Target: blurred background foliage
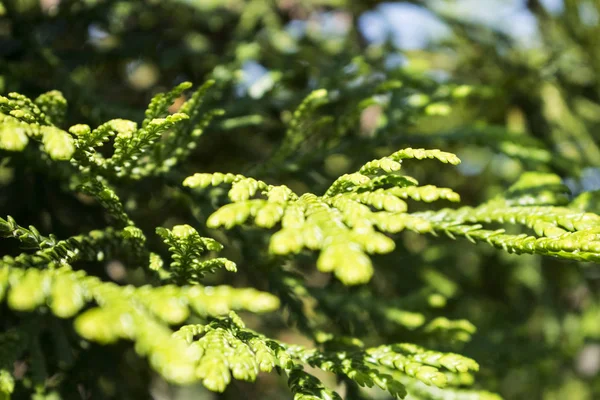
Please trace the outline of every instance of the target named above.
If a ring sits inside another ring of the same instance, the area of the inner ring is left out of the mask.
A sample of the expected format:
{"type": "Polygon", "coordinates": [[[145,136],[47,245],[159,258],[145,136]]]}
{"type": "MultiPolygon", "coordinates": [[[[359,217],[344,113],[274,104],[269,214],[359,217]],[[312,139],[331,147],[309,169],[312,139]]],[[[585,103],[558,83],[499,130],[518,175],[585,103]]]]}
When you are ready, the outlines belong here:
{"type": "MultiPolygon", "coordinates": [[[[218,82],[205,108],[223,108],[226,114],[212,123],[202,137],[186,172],[218,171],[250,174],[272,183],[285,183],[296,191],[321,193],[334,179],[372,159],[405,147],[436,147],[457,153],[464,162],[457,168],[438,168],[431,162],[413,163],[406,168],[420,181],[453,188],[467,205],[476,205],[504,191],[525,171],[553,172],[561,177],[574,198],[581,192],[600,189],[600,0],[447,0],[383,2],[371,0],[121,0],[1,0],[0,5],[0,92],[18,91],[33,98],[48,90],[59,89],[70,102],[65,126],[84,122],[94,127],[111,118],[143,119],[143,112],[152,95],[187,80],[200,84],[210,77],[218,82]],[[294,109],[314,89],[328,89],[328,100],[313,111],[313,120],[301,122],[302,141],[295,140],[289,125],[294,109]]],[[[305,273],[309,286],[296,294],[313,325],[376,342],[418,341],[445,350],[456,350],[481,362],[478,385],[510,399],[600,399],[600,271],[597,266],[547,258],[509,255],[484,246],[406,233],[398,236],[399,246],[392,254],[376,257],[376,276],[366,287],[339,288],[340,299],[322,295],[329,287],[341,285],[302,265],[315,262],[313,258],[299,258],[288,269],[305,273]],[[321,309],[313,315],[310,302],[319,302],[321,309]]],[[[62,237],[97,228],[101,221],[98,207],[64,194],[34,165],[14,169],[0,160],[0,209],[24,224],[31,224],[62,237]]],[[[286,399],[285,383],[273,375],[262,377],[256,385],[237,383],[218,396],[199,387],[173,388],[153,376],[120,345],[110,349],[92,349],[95,377],[84,376],[87,365],[81,365],[81,379],[94,379],[108,398],[140,398],[148,386],[155,399],[286,399]],[[127,393],[118,387],[127,382],[127,393]]],[[[217,231],[203,232],[220,240],[240,267],[236,279],[259,286],[263,275],[265,236],[256,231],[241,229],[225,234],[217,231]]],[[[147,182],[130,193],[126,204],[142,227],[158,226],[164,213],[189,219],[180,199],[169,199],[147,182]]],[[[298,329],[285,328],[278,317],[261,321],[260,329],[286,341],[302,343],[302,321],[297,321],[298,329]]],[[[106,274],[119,281],[137,283],[143,276],[108,262],[106,274]]],[[[211,207],[193,209],[193,217],[203,224],[211,207]]],[[[600,204],[580,201],[580,208],[599,213],[600,204]]],[[[331,375],[314,372],[332,387],[336,384],[331,375]]],[[[370,398],[386,398],[384,393],[372,392],[370,398]]],[[[2,244],[3,255],[13,251],[2,244]]],[[[52,391],[51,376],[46,385],[52,391]]]]}

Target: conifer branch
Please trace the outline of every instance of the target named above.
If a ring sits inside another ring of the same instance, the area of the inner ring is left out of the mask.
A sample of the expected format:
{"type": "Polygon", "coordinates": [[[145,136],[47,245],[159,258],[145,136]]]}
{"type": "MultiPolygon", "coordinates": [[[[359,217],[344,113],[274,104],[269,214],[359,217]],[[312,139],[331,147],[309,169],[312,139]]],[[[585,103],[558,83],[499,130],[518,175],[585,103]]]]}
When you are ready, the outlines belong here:
{"type": "Polygon", "coordinates": [[[173,280],[179,283],[197,283],[207,273],[211,273],[220,268],[224,268],[229,271],[233,272],[237,271],[235,263],[224,258],[213,258],[206,260],[202,260],[202,254],[209,251],[214,252],[220,251],[223,247],[220,243],[210,238],[200,237],[197,231],[189,225],[177,225],[171,230],[160,227],[156,229],[157,234],[161,236],[163,240],[169,247],[173,260],[170,265],[170,273],[173,280]]]}
{"type": "MultiPolygon", "coordinates": [[[[428,221],[405,213],[407,207],[402,198],[410,197],[428,202],[443,198],[456,202],[460,196],[448,189],[441,189],[431,186],[403,189],[397,187],[385,188],[370,192],[367,185],[374,180],[380,182],[383,177],[396,177],[403,159],[436,159],[444,163],[456,164],[460,161],[455,155],[437,150],[405,149],[384,158],[367,163],[357,173],[345,175],[334,182],[322,197],[311,194],[298,196],[285,186],[270,186],[263,182],[233,174],[196,174],[187,178],[182,185],[195,189],[224,184],[232,184],[228,194],[233,203],[224,206],[211,215],[207,221],[209,227],[223,226],[227,228],[242,224],[252,217],[257,227],[270,228],[281,222],[281,229],[271,237],[269,250],[274,254],[281,255],[298,253],[304,248],[321,251],[317,266],[322,272],[334,272],[338,278],[347,284],[360,284],[368,281],[373,273],[372,261],[365,253],[388,253],[395,248],[394,242],[386,236],[376,231],[375,227],[384,232],[395,233],[407,228],[419,232],[425,232],[431,229],[428,221]],[[267,200],[253,198],[260,189],[267,200]],[[369,206],[383,211],[373,212],[369,206]]],[[[414,184],[408,177],[403,182],[414,184]]]]}
{"type": "Polygon", "coordinates": [[[478,370],[478,365],[472,360],[456,354],[431,351],[409,344],[401,344],[363,350],[362,345],[355,340],[349,340],[350,348],[342,343],[343,350],[330,350],[308,349],[295,345],[288,345],[265,337],[247,328],[235,313],[231,312],[227,318],[218,318],[205,325],[185,325],[173,335],[186,343],[199,354],[196,363],[196,375],[209,390],[223,392],[232,379],[254,381],[259,371],[270,372],[275,366],[285,370],[289,377],[288,385],[297,399],[317,399],[340,398],[338,394],[325,388],[315,377],[303,371],[304,366],[308,365],[349,378],[360,386],[371,387],[375,385],[389,392],[394,398],[401,399],[407,394],[403,384],[391,375],[379,371],[380,366],[391,368],[428,385],[445,387],[448,379],[440,369],[444,369],[452,373],[464,373],[478,370]]]}
{"type": "Polygon", "coordinates": [[[42,236],[34,226],[30,226],[29,229],[19,226],[11,216],[7,216],[7,220],[0,218],[0,235],[3,237],[13,237],[19,240],[23,245],[25,249],[42,249],[55,246],[57,241],[57,240],[52,234],[48,237],[42,236]]]}
{"type": "Polygon", "coordinates": [[[47,304],[53,314],[60,318],[70,318],[76,316],[75,328],[83,338],[105,344],[112,343],[120,339],[134,340],[138,354],[148,356],[152,366],[167,379],[180,384],[196,380],[196,371],[193,364],[200,354],[172,337],[168,325],[179,324],[186,320],[192,311],[204,317],[225,315],[231,311],[245,309],[254,312],[267,312],[276,309],[279,304],[277,297],[251,289],[234,289],[230,287],[175,286],[149,287],[120,286],[88,276],[82,271],[74,271],[68,266],[46,270],[16,268],[5,262],[0,262],[0,301],[6,300],[10,308],[20,311],[31,312],[47,304]],[[85,304],[93,301],[98,306],[81,313],[85,304]]]}

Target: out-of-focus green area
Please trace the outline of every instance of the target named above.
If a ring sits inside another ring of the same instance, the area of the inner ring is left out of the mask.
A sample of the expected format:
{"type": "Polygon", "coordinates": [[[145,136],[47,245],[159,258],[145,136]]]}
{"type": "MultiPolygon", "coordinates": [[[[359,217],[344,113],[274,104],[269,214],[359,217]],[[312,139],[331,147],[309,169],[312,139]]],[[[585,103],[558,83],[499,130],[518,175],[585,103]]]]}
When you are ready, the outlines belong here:
{"type": "MultiPolygon", "coordinates": [[[[106,0],[4,0],[0,2],[0,93],[15,91],[34,97],[49,90],[60,90],[70,102],[64,126],[84,122],[94,127],[112,118],[142,119],[145,107],[153,95],[186,80],[199,84],[212,77],[217,88],[205,108],[223,108],[226,114],[209,126],[194,152],[189,172],[256,172],[269,182],[286,184],[298,192],[319,192],[337,178],[369,160],[408,146],[441,149],[457,153],[463,162],[458,168],[442,168],[424,161],[406,167],[417,180],[456,190],[465,205],[478,204],[504,191],[526,171],[554,172],[570,188],[569,200],[584,190],[600,190],[600,2],[595,0],[517,1],[414,1],[387,3],[369,0],[169,0],[122,1],[106,0]],[[272,153],[283,140],[294,109],[314,89],[327,89],[330,101],[316,110],[316,116],[336,116],[300,127],[310,133],[283,159],[273,161],[272,153]],[[390,90],[377,91],[377,85],[390,78],[402,83],[390,90]],[[514,30],[510,26],[527,24],[526,28],[514,30]],[[496,15],[505,12],[502,22],[496,15]]],[[[600,399],[600,272],[598,266],[540,257],[509,255],[481,245],[405,233],[393,254],[375,257],[377,273],[367,288],[342,289],[357,301],[320,303],[335,325],[330,329],[375,342],[416,342],[471,356],[481,364],[477,385],[511,399],[600,399]],[[470,328],[415,330],[419,313],[470,322],[478,328],[471,338],[470,328]]],[[[149,384],[155,399],[280,399],[288,397],[284,381],[274,374],[262,376],[254,385],[237,382],[218,396],[199,387],[175,388],[154,377],[120,347],[111,350],[91,349],[98,383],[108,398],[139,398],[149,384]]],[[[32,169],[21,175],[0,160],[0,211],[64,237],[96,228],[91,209],[60,193],[53,182],[32,169]]],[[[240,242],[252,234],[242,230],[229,239],[220,232],[210,231],[241,266],[238,281],[256,283],[262,278],[246,266],[259,262],[260,253],[240,242]]],[[[162,212],[183,215],[177,202],[164,201],[147,185],[126,207],[147,206],[141,223],[153,228],[162,212]]],[[[304,340],[298,329],[289,329],[276,319],[253,323],[280,340],[298,343],[304,340]]],[[[315,296],[335,284],[315,272],[307,277],[315,296]]],[[[332,375],[314,371],[331,388],[337,384],[332,375]]],[[[580,209],[600,213],[600,204],[582,202],[580,209]]],[[[386,399],[384,392],[371,391],[368,398],[386,399]]],[[[210,210],[201,209],[196,217],[205,219],[210,210]]],[[[300,258],[300,267],[315,260],[300,258]]],[[[257,235],[256,249],[265,241],[257,235]]],[[[133,274],[125,279],[137,282],[133,274]]]]}

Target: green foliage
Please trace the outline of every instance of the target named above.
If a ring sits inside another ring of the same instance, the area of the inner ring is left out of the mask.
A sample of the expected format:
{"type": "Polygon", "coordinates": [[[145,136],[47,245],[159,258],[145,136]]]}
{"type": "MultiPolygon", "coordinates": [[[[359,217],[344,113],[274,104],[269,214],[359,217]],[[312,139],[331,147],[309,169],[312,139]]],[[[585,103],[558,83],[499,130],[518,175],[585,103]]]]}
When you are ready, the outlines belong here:
{"type": "Polygon", "coordinates": [[[342,176],[332,184],[323,197],[312,194],[297,195],[285,186],[270,186],[263,182],[233,174],[196,174],[187,178],[182,185],[192,188],[202,189],[210,185],[231,184],[228,196],[234,203],[223,207],[209,217],[206,224],[210,227],[224,226],[228,228],[241,224],[252,216],[256,225],[263,228],[270,228],[280,222],[282,229],[272,236],[269,247],[271,254],[282,255],[299,252],[304,248],[321,251],[317,266],[321,272],[333,272],[345,284],[359,284],[368,282],[373,274],[372,263],[366,253],[387,253],[394,250],[394,241],[375,231],[375,227],[384,232],[395,233],[408,229],[421,233],[432,229],[428,222],[405,213],[408,205],[401,199],[409,198],[430,202],[441,198],[454,201],[460,199],[457,194],[448,189],[440,189],[433,186],[416,186],[414,179],[397,175],[403,159],[434,158],[444,163],[459,164],[459,160],[455,155],[434,150],[414,149],[404,149],[384,158],[367,163],[356,173],[342,176]],[[260,188],[266,199],[251,199],[260,188]],[[382,211],[372,212],[369,206],[382,211]],[[397,184],[392,187],[387,187],[392,182],[397,184]]]}
{"type": "Polygon", "coordinates": [[[233,311],[228,318],[215,320],[207,325],[186,325],[174,334],[199,350],[201,354],[197,362],[196,371],[205,386],[214,391],[223,391],[232,378],[254,382],[259,371],[269,373],[275,366],[285,371],[289,377],[288,384],[296,399],[313,398],[340,398],[338,394],[327,389],[314,377],[303,372],[303,364],[336,373],[354,381],[360,386],[371,387],[375,385],[390,392],[395,398],[404,398],[406,391],[403,386],[390,375],[380,372],[381,366],[404,372],[409,376],[428,385],[445,386],[448,378],[435,367],[443,367],[454,373],[465,372],[478,369],[478,365],[472,360],[455,354],[447,354],[425,350],[414,345],[402,344],[362,350],[356,347],[356,340],[345,350],[329,351],[309,350],[296,345],[290,346],[265,337],[245,328],[243,323],[233,311]]]}
{"type": "Polygon", "coordinates": [[[523,5],[540,27],[540,40],[523,49],[503,32],[467,20],[453,10],[463,2],[413,2],[413,10],[429,10],[449,31],[442,44],[415,51],[398,48],[391,36],[380,43],[360,28],[395,15],[377,1],[200,1],[63,1],[5,1],[0,3],[0,277],[0,399],[143,398],[269,399],[426,399],[597,398],[600,394],[597,379],[600,304],[596,268],[600,260],[598,168],[600,159],[597,24],[581,16],[599,8],[566,0],[563,11],[550,13],[536,0],[523,5]],[[191,92],[192,82],[205,82],[191,92]]]}
{"type": "Polygon", "coordinates": [[[232,184],[228,196],[234,203],[222,207],[206,220],[209,227],[231,227],[242,224],[252,216],[256,225],[263,228],[270,228],[281,222],[281,229],[272,236],[269,249],[272,254],[283,255],[300,252],[304,248],[321,251],[316,267],[323,272],[333,272],[344,284],[360,284],[369,281],[373,273],[372,263],[366,253],[387,253],[394,250],[394,242],[373,229],[389,233],[396,233],[406,229],[421,233],[444,233],[452,238],[462,236],[474,242],[483,241],[506,251],[516,253],[536,253],[583,261],[599,261],[600,247],[596,248],[596,228],[600,217],[592,213],[577,213],[567,208],[552,206],[567,201],[563,193],[567,190],[558,176],[549,174],[526,174],[510,188],[505,197],[500,197],[475,208],[467,207],[426,212],[408,213],[405,199],[427,202],[439,200],[459,201],[459,195],[451,190],[430,185],[420,187],[414,178],[398,175],[402,159],[434,158],[444,163],[457,164],[461,161],[455,156],[438,150],[408,149],[397,151],[388,157],[369,162],[361,167],[358,172],[340,177],[327,189],[324,196],[309,194],[298,196],[285,186],[270,186],[263,182],[233,174],[196,174],[187,178],[182,185],[203,190],[210,185],[232,184]],[[533,230],[537,236],[525,234],[506,234],[504,229],[483,229],[482,223],[519,223],[533,230]],[[252,199],[260,188],[265,199],[252,199]],[[370,207],[382,211],[374,212],[370,207]]]}
{"type": "Polygon", "coordinates": [[[222,250],[223,246],[211,238],[200,237],[197,231],[189,225],[177,225],[171,230],[159,227],[156,231],[163,239],[172,253],[171,274],[176,281],[183,282],[197,282],[207,273],[211,273],[220,268],[224,268],[232,272],[237,272],[235,263],[224,258],[212,258],[201,262],[201,254],[207,251],[218,251],[222,250]]]}
{"type": "MultiPolygon", "coordinates": [[[[217,317],[237,309],[258,312],[272,311],[279,306],[279,298],[250,289],[234,289],[228,286],[204,287],[199,285],[205,275],[222,268],[235,273],[236,264],[224,258],[203,258],[203,253],[220,251],[224,247],[213,239],[200,236],[197,230],[187,224],[155,229],[173,255],[170,267],[164,271],[161,256],[146,249],[146,236],[130,218],[116,192],[105,183],[125,177],[142,178],[145,174],[135,172],[134,162],[159,139],[158,133],[190,118],[187,114],[179,113],[157,120],[165,112],[166,106],[186,88],[186,84],[165,95],[158,95],[152,101],[140,131],[132,121],[113,120],[92,131],[83,124],[68,129],[78,137],[70,156],[71,164],[79,173],[69,172],[70,187],[95,199],[120,230],[110,227],[60,241],[53,236],[45,238],[33,226],[28,229],[21,227],[10,217],[1,221],[3,236],[16,238],[27,248],[36,251],[2,259],[1,293],[10,308],[20,312],[31,312],[46,306],[58,318],[74,318],[74,330],[84,339],[106,345],[124,339],[134,341],[137,354],[148,358],[151,366],[167,380],[176,383],[200,381],[210,390],[223,392],[232,379],[254,381],[259,371],[268,372],[277,367],[288,374],[290,388],[296,399],[340,397],[302,370],[306,364],[355,381],[358,386],[378,386],[398,399],[407,395],[404,385],[379,368],[391,368],[428,385],[445,387],[448,378],[435,367],[443,367],[456,374],[478,369],[474,361],[455,355],[423,350],[413,344],[362,350],[354,344],[347,350],[308,349],[284,344],[246,329],[236,314],[222,320],[217,317]],[[72,269],[72,263],[100,261],[118,254],[137,265],[159,273],[161,286],[120,286],[72,269]],[[169,326],[183,324],[192,314],[208,320],[207,324],[185,325],[172,336],[169,326]],[[96,150],[115,134],[114,155],[106,159],[96,150]],[[89,302],[97,306],[83,310],[89,302]]],[[[415,179],[399,173],[404,159],[432,159],[456,165],[460,161],[455,155],[439,151],[408,148],[365,164],[356,173],[343,175],[320,196],[306,194],[299,196],[286,186],[271,186],[260,180],[232,174],[196,174],[184,180],[184,185],[197,190],[229,183],[228,197],[233,203],[216,211],[206,222],[209,227],[241,225],[251,216],[258,227],[271,228],[281,222],[281,229],[272,236],[268,251],[278,256],[297,253],[304,248],[322,251],[316,266],[323,272],[333,271],[344,284],[354,285],[367,282],[373,274],[372,262],[367,254],[386,253],[395,249],[394,241],[374,229],[393,234],[408,229],[421,233],[435,230],[429,221],[407,213],[406,199],[429,202],[441,199],[458,202],[459,196],[449,189],[418,185],[415,179]],[[253,198],[260,193],[265,200],[253,198]]],[[[443,325],[437,320],[428,324],[428,329],[439,329],[443,325]]],[[[310,102],[310,97],[300,106],[299,119],[310,102]]],[[[33,130],[37,125],[21,121],[33,130]]],[[[442,329],[451,330],[450,321],[442,329]]],[[[385,318],[398,318],[387,312],[385,318]]],[[[402,325],[410,324],[404,315],[402,325]]]]}
{"type": "Polygon", "coordinates": [[[136,288],[132,286],[121,286],[88,276],[82,271],[74,271],[67,266],[56,269],[39,270],[34,268],[24,269],[12,267],[4,260],[0,274],[1,299],[5,298],[10,308],[18,311],[29,312],[46,305],[53,314],[60,318],[70,318],[78,314],[74,322],[75,329],[82,338],[104,344],[113,343],[120,339],[134,340],[138,354],[148,357],[154,368],[170,381],[184,383],[195,380],[195,371],[192,364],[196,356],[192,351],[172,340],[168,325],[179,324],[188,318],[191,310],[203,316],[217,316],[235,309],[247,309],[256,312],[272,311],[278,307],[279,302],[276,297],[250,289],[234,289],[230,287],[175,286],[167,285],[159,287],[144,286],[136,288]],[[87,302],[94,302],[97,306],[79,314],[87,302]]]}

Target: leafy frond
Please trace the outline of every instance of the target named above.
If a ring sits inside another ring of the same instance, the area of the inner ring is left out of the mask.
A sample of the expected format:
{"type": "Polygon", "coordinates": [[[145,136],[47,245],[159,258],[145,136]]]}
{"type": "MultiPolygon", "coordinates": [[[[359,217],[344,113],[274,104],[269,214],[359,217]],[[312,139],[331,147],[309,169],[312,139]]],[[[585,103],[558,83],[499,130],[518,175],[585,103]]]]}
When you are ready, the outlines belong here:
{"type": "Polygon", "coordinates": [[[140,179],[145,176],[163,174],[190,155],[191,151],[196,147],[196,140],[214,117],[223,114],[222,110],[216,108],[201,114],[202,98],[215,81],[208,81],[197,90],[187,102],[175,113],[169,113],[169,108],[176,99],[183,95],[184,91],[192,86],[190,82],[184,82],[168,93],[161,93],[155,96],[149,106],[140,127],[136,122],[124,119],[113,119],[92,130],[88,125],[78,124],[71,126],[67,132],[54,125],[62,123],[66,106],[66,102],[60,93],[54,91],[42,95],[34,102],[25,96],[13,92],[6,97],[0,96],[0,150],[15,151],[22,151],[31,139],[41,142],[44,150],[53,160],[70,160],[73,165],[85,173],[100,174],[106,177],[113,176],[119,178],[140,179]],[[109,141],[114,136],[113,155],[106,159],[97,149],[109,141]]]}
{"type": "Polygon", "coordinates": [[[266,337],[246,328],[242,320],[232,311],[228,317],[215,319],[205,325],[185,325],[173,335],[198,351],[200,355],[196,362],[196,376],[209,390],[223,392],[232,379],[254,381],[259,371],[268,372],[277,367],[285,371],[289,375],[288,384],[297,399],[341,399],[338,394],[328,389],[314,376],[304,371],[304,366],[310,366],[345,376],[362,387],[378,387],[389,392],[394,398],[403,399],[407,394],[403,384],[395,377],[383,371],[382,366],[426,384],[445,388],[448,379],[441,369],[453,374],[464,373],[478,370],[478,365],[473,360],[456,354],[435,352],[411,344],[402,344],[365,349],[355,340],[350,340],[350,347],[342,345],[343,350],[337,349],[309,349],[296,345],[289,345],[266,337]]]}
{"type": "Polygon", "coordinates": [[[307,373],[302,368],[294,368],[289,373],[288,385],[291,391],[294,396],[294,400],[342,400],[339,394],[325,387],[319,379],[314,376],[307,373]]]}
{"type": "Polygon", "coordinates": [[[186,114],[176,113],[163,118],[157,118],[153,119],[145,126],[138,130],[134,129],[127,131],[120,132],[115,139],[115,150],[114,154],[109,160],[109,165],[113,167],[118,176],[136,176],[138,171],[134,167],[140,168],[140,157],[160,138],[162,134],[176,125],[189,118],[186,114]]]}
{"type": "Polygon", "coordinates": [[[195,380],[195,369],[193,365],[200,354],[172,337],[168,325],[183,323],[192,311],[204,317],[227,314],[232,310],[249,310],[255,312],[271,311],[279,307],[278,299],[272,295],[251,289],[236,289],[229,287],[175,286],[149,287],[120,286],[88,276],[82,271],[73,271],[69,266],[45,270],[15,268],[3,261],[0,270],[0,300],[5,299],[11,309],[28,312],[47,305],[53,314],[60,318],[69,318],[77,316],[74,323],[78,333],[85,339],[105,344],[112,343],[120,339],[134,340],[138,354],[147,356],[155,369],[172,382],[184,383],[195,380]],[[85,305],[94,302],[97,306],[82,312],[85,305]]]}
{"type": "Polygon", "coordinates": [[[16,222],[10,215],[6,220],[0,217],[0,236],[5,237],[14,237],[20,241],[25,249],[42,249],[55,246],[57,241],[56,237],[53,235],[46,237],[40,234],[34,226],[29,226],[29,229],[20,226],[16,222]]]}
{"type": "Polygon", "coordinates": [[[508,192],[509,200],[499,197],[477,207],[463,207],[456,210],[445,209],[435,212],[417,213],[417,216],[426,220],[431,224],[431,232],[444,233],[450,237],[464,237],[474,242],[486,242],[495,247],[517,254],[540,254],[581,261],[600,261],[600,243],[597,237],[597,228],[600,218],[598,214],[581,212],[565,207],[556,206],[536,205],[536,202],[555,202],[558,196],[554,193],[549,195],[543,192],[533,197],[529,195],[520,197],[518,203],[535,203],[531,205],[515,205],[508,192]],[[521,225],[532,230],[532,234],[524,233],[514,234],[508,233],[503,229],[485,229],[483,225],[492,223],[521,225]]]}
{"type": "Polygon", "coordinates": [[[40,111],[45,115],[47,120],[54,125],[61,125],[65,119],[67,108],[67,101],[60,91],[54,90],[42,94],[35,99],[34,103],[38,106],[40,111]]]}
{"type": "Polygon", "coordinates": [[[52,125],[43,125],[34,119],[30,122],[23,121],[28,118],[18,118],[13,116],[20,114],[14,112],[9,115],[4,114],[0,111],[0,149],[10,151],[22,151],[27,145],[30,138],[42,143],[42,148],[53,160],[69,160],[75,151],[75,141],[70,134],[52,125]]]}
{"type": "Polygon", "coordinates": [[[131,121],[120,119],[113,119],[99,126],[92,131],[88,125],[81,124],[75,125],[69,128],[70,132],[77,137],[76,144],[77,151],[74,156],[76,163],[81,169],[92,165],[99,169],[105,167],[106,161],[102,154],[98,152],[95,148],[103,146],[105,142],[108,142],[111,137],[117,135],[126,136],[131,134],[136,128],[136,124],[131,121]]]}
{"type": "Polygon", "coordinates": [[[400,370],[404,372],[409,376],[417,378],[425,383],[432,384],[439,387],[444,387],[447,382],[445,375],[439,372],[439,368],[444,368],[453,373],[461,372],[478,371],[480,366],[473,360],[457,354],[449,353],[444,354],[437,352],[426,350],[418,346],[411,344],[401,344],[392,346],[383,346],[367,350],[367,352],[373,361],[375,363],[400,370]]]}
{"type": "MultiPolygon", "coordinates": [[[[57,240],[53,237],[45,240],[32,226],[26,233],[20,226],[12,232],[24,232],[20,234],[21,240],[29,245],[34,249],[39,248],[35,253],[22,253],[15,257],[4,256],[2,260],[5,264],[26,268],[52,268],[78,261],[100,261],[117,253],[121,253],[134,262],[142,262],[147,255],[143,247],[146,239],[141,230],[131,225],[121,230],[116,230],[112,228],[107,228],[103,230],[95,230],[85,234],[78,235],[62,240],[57,240]]],[[[6,223],[1,222],[2,226],[17,226],[9,216],[6,223]]]]}
{"type": "Polygon", "coordinates": [[[567,187],[553,174],[526,174],[501,197],[476,207],[409,213],[404,199],[428,202],[443,199],[455,202],[461,197],[450,189],[431,186],[418,186],[409,178],[396,180],[403,159],[410,158],[422,159],[429,158],[456,165],[459,161],[455,155],[437,150],[405,149],[384,158],[367,163],[357,172],[339,177],[322,196],[307,193],[299,197],[285,187],[274,187],[253,179],[231,174],[196,174],[183,181],[184,186],[201,189],[210,185],[232,184],[229,196],[233,203],[223,206],[208,218],[207,225],[211,227],[223,226],[228,228],[245,223],[252,218],[255,226],[270,228],[281,222],[281,229],[271,236],[269,252],[279,255],[298,253],[303,249],[320,250],[317,266],[321,272],[333,272],[345,284],[359,284],[369,281],[374,271],[368,254],[391,252],[395,246],[393,241],[375,229],[387,233],[396,233],[406,229],[421,233],[444,233],[451,237],[461,236],[473,241],[484,241],[507,252],[550,255],[581,261],[600,261],[596,229],[600,217],[596,214],[575,212],[571,209],[552,205],[565,203],[567,187]],[[483,223],[505,223],[520,224],[532,229],[538,237],[526,234],[509,234],[501,229],[483,229],[483,223]],[[285,194],[283,198],[268,196],[274,189],[285,194]],[[265,199],[253,198],[260,188],[265,199]],[[392,186],[375,189],[383,182],[390,182],[392,186]]]}
{"type": "Polygon", "coordinates": [[[162,118],[168,115],[168,110],[175,100],[182,95],[185,90],[191,88],[192,84],[189,82],[184,82],[173,88],[170,92],[164,93],[160,93],[154,96],[145,112],[145,118],[142,124],[143,128],[147,127],[155,118],[162,118]]]}
{"type": "Polygon", "coordinates": [[[255,225],[268,229],[281,222],[281,229],[271,237],[269,250],[274,254],[281,255],[297,253],[304,248],[321,251],[316,267],[323,272],[333,272],[343,282],[350,285],[367,282],[373,274],[372,262],[366,253],[389,253],[396,246],[390,238],[377,231],[396,233],[404,229],[425,232],[431,229],[427,220],[406,213],[407,204],[402,200],[408,198],[429,202],[442,198],[452,201],[458,201],[460,197],[449,189],[442,189],[432,186],[417,187],[411,178],[396,179],[403,159],[436,159],[445,163],[456,164],[460,161],[455,155],[437,150],[405,149],[384,158],[367,163],[357,173],[344,175],[333,183],[322,197],[309,193],[298,196],[285,186],[272,186],[254,179],[232,174],[196,174],[185,179],[182,185],[195,189],[224,184],[232,184],[228,196],[233,203],[224,206],[211,215],[207,221],[209,227],[223,226],[228,228],[245,223],[252,217],[255,225]],[[374,190],[368,185],[378,185],[384,182],[405,182],[408,187],[394,187],[374,190]],[[254,198],[259,191],[266,199],[254,198]]]}
{"type": "MultiPolygon", "coordinates": [[[[52,125],[50,118],[29,98],[19,93],[11,92],[5,97],[0,95],[0,113],[7,114],[22,122],[30,124],[43,125],[43,126],[52,125]]],[[[47,92],[46,95],[41,95],[42,99],[50,97],[58,98],[47,92]]]]}
{"type": "Polygon", "coordinates": [[[78,190],[95,198],[116,222],[118,227],[132,226],[133,222],[126,213],[122,204],[119,198],[116,194],[114,190],[101,180],[92,178],[87,180],[77,187],[78,190]]]}
{"type": "Polygon", "coordinates": [[[196,230],[188,225],[176,225],[171,230],[160,227],[156,229],[157,234],[161,236],[164,242],[169,246],[169,250],[172,254],[172,260],[169,271],[176,282],[197,282],[207,273],[211,273],[220,268],[224,268],[229,271],[236,272],[236,267],[235,263],[224,258],[213,258],[206,260],[202,260],[202,254],[206,252],[217,252],[221,250],[223,246],[213,239],[200,236],[196,230]]]}

